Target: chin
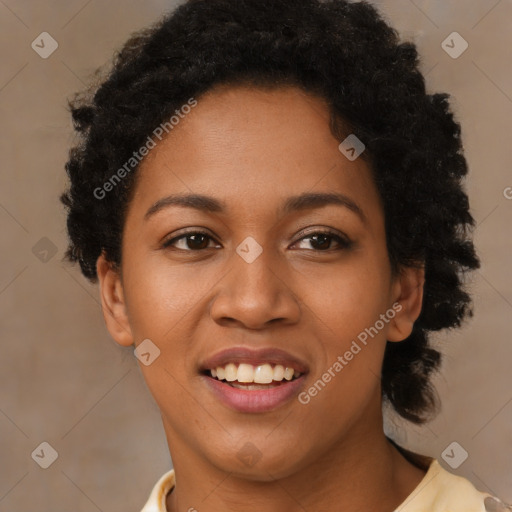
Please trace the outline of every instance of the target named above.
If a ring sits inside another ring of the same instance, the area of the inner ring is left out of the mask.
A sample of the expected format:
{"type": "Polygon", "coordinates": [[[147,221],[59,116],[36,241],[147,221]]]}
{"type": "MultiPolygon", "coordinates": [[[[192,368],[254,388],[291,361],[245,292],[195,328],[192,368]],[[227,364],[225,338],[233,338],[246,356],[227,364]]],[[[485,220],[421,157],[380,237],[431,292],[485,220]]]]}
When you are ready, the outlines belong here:
{"type": "Polygon", "coordinates": [[[211,454],[211,462],[221,470],[239,478],[255,481],[268,482],[288,477],[307,466],[307,462],[303,460],[302,465],[300,455],[296,450],[298,443],[290,443],[288,438],[287,443],[264,443],[260,443],[261,448],[257,448],[257,442],[246,441],[236,443],[239,448],[233,452],[231,444],[222,454],[211,454]]]}

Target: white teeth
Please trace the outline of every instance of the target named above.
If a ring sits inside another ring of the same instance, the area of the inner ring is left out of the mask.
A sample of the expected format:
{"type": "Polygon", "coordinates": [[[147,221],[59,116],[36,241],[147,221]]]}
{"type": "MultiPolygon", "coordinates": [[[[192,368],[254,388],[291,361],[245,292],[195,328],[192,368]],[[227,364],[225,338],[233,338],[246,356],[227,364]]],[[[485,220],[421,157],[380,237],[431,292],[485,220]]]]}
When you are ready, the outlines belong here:
{"type": "Polygon", "coordinates": [[[225,379],[229,382],[231,382],[237,380],[237,368],[235,364],[231,363],[230,363],[225,366],[225,379]]]}
{"type": "Polygon", "coordinates": [[[284,374],[284,378],[289,381],[290,380],[292,379],[294,374],[294,370],[292,368],[288,368],[288,366],[285,370],[284,374]]]}
{"type": "Polygon", "coordinates": [[[254,383],[266,384],[271,383],[273,380],[274,373],[272,367],[268,364],[264,364],[257,367],[254,373],[254,383]]]}
{"type": "Polygon", "coordinates": [[[239,382],[245,383],[249,383],[254,382],[254,369],[252,365],[242,363],[242,364],[239,365],[237,372],[237,379],[235,379],[239,382]]]}
{"type": "Polygon", "coordinates": [[[281,365],[276,365],[274,369],[274,380],[281,381],[284,377],[284,372],[285,370],[283,366],[281,365]]]}
{"type": "MultiPolygon", "coordinates": [[[[265,384],[270,384],[273,382],[279,382],[285,380],[289,381],[302,375],[292,368],[281,365],[272,366],[271,364],[267,363],[256,366],[250,364],[244,363],[237,364],[233,363],[229,363],[224,366],[220,366],[210,370],[211,376],[220,380],[225,380],[229,382],[265,384]]],[[[241,386],[245,389],[256,389],[249,386],[241,386]]]]}
{"type": "Polygon", "coordinates": [[[235,382],[229,384],[230,386],[247,391],[272,388],[278,386],[280,385],[278,384],[270,384],[272,385],[266,384],[239,384],[235,382]]]}

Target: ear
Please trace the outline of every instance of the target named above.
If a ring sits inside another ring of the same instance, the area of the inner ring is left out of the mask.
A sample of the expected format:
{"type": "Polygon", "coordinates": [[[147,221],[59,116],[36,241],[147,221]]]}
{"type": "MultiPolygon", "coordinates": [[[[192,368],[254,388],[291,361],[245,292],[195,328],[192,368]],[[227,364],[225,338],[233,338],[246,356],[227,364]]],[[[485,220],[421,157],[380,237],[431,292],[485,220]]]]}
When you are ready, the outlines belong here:
{"type": "Polygon", "coordinates": [[[425,277],[424,266],[419,268],[413,267],[402,267],[397,275],[394,279],[392,286],[393,292],[393,308],[396,312],[395,317],[391,320],[387,335],[387,340],[393,342],[401,341],[407,338],[412,332],[414,323],[419,316],[422,308],[425,277]]]}
{"type": "Polygon", "coordinates": [[[96,268],[100,286],[100,292],[103,314],[107,328],[115,341],[122,346],[129,346],[134,343],[131,329],[129,324],[121,279],[118,271],[114,269],[111,263],[107,261],[103,252],[96,262],[96,268]]]}

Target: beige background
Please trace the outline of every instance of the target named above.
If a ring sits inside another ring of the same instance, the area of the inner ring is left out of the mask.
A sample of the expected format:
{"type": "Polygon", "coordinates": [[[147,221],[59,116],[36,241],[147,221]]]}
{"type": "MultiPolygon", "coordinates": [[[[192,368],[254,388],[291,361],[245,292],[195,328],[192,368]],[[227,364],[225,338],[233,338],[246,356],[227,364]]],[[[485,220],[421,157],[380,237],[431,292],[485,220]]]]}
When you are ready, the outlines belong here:
{"type": "MultiPolygon", "coordinates": [[[[0,268],[0,512],[139,511],[157,478],[172,466],[158,410],[146,388],[132,350],[119,348],[108,336],[100,309],[97,287],[89,284],[76,269],[61,261],[66,245],[65,216],[57,197],[66,185],[64,166],[73,137],[66,101],[133,31],[147,25],[175,5],[173,1],[69,0],[0,0],[0,157],[1,161],[0,192],[1,263],[0,268]],[[30,455],[45,440],[58,452],[58,459],[47,469],[40,468],[30,455]],[[47,60],[40,57],[30,45],[45,30],[58,42],[58,48],[47,60]],[[41,250],[49,250],[44,262],[41,250]]],[[[430,92],[450,91],[455,112],[461,123],[471,173],[467,187],[477,224],[475,239],[483,264],[470,285],[475,297],[475,316],[462,330],[437,337],[447,355],[437,386],[444,405],[439,417],[424,428],[412,427],[391,417],[386,428],[408,447],[436,457],[450,470],[440,454],[455,440],[470,454],[467,460],[453,472],[469,478],[477,487],[512,502],[512,347],[510,341],[512,309],[511,233],[512,217],[512,188],[512,157],[510,137],[512,131],[511,0],[383,0],[375,3],[403,36],[418,43],[430,92]],[[461,56],[453,60],[440,45],[455,30],[470,44],[461,56]]]]}

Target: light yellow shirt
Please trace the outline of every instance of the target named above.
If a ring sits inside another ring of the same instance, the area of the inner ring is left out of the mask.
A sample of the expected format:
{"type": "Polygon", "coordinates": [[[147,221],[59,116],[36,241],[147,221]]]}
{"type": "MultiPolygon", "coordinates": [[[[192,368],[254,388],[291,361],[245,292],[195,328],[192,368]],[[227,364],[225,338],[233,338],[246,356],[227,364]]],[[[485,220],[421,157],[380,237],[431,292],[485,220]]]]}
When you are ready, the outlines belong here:
{"type": "MultiPolygon", "coordinates": [[[[499,500],[486,493],[478,491],[469,480],[446,471],[436,459],[432,459],[429,467],[424,477],[408,497],[396,508],[394,512],[511,512],[512,508],[510,508],[499,500]]],[[[166,494],[175,487],[175,477],[174,470],[169,470],[156,483],[142,512],[166,512],[166,494]]]]}

